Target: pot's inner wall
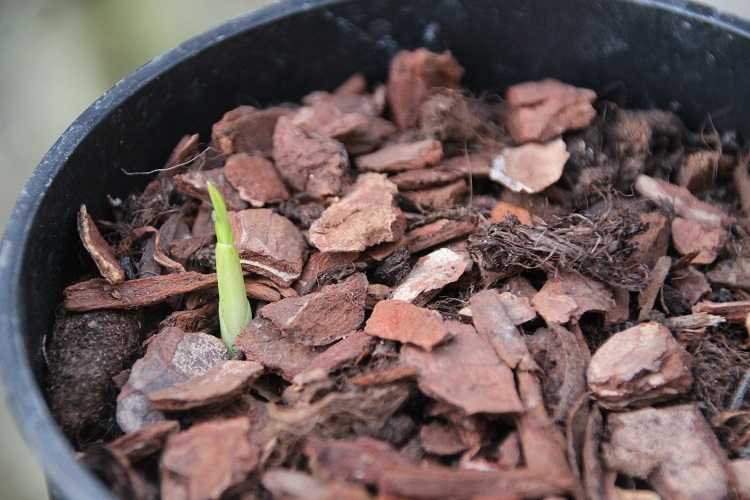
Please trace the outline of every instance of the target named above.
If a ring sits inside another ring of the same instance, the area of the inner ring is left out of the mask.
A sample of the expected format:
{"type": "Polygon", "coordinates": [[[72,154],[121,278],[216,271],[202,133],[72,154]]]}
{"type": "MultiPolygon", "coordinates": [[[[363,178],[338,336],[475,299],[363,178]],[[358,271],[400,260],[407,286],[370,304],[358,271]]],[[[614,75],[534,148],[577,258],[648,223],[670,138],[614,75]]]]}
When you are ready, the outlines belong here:
{"type": "MultiPolygon", "coordinates": [[[[144,186],[146,178],[125,176],[122,171],[145,171],[161,167],[181,135],[198,132],[205,142],[210,136],[210,126],[225,112],[240,104],[266,105],[286,101],[295,101],[313,89],[332,89],[353,72],[363,72],[370,81],[384,81],[388,60],[400,49],[424,46],[437,51],[450,49],[466,69],[466,81],[472,89],[503,93],[507,85],[524,80],[551,77],[594,89],[626,106],[676,109],[691,128],[696,129],[710,116],[718,129],[736,128],[744,138],[750,136],[750,129],[743,119],[750,109],[746,94],[750,85],[750,44],[746,36],[705,20],[640,3],[622,1],[562,0],[495,0],[491,1],[431,0],[361,0],[319,7],[221,39],[133,92],[122,84],[116,92],[132,93],[82,140],[73,128],[63,140],[81,142],[69,159],[47,158],[63,165],[44,197],[24,248],[22,295],[25,341],[39,380],[42,374],[41,341],[52,329],[55,311],[62,299],[62,289],[80,273],[80,259],[84,259],[75,229],[75,215],[80,203],[86,203],[95,218],[109,218],[105,195],[125,197],[131,189],[144,186]]],[[[131,88],[142,85],[143,71],[126,80],[131,88]]],[[[163,58],[151,64],[151,72],[167,64],[163,58]]]]}

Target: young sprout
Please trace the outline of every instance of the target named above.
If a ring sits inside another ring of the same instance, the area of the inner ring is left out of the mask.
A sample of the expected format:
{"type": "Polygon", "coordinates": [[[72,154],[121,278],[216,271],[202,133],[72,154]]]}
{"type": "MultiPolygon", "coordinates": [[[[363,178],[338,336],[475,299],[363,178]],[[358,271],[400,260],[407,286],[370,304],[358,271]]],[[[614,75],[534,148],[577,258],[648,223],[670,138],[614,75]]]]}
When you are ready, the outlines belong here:
{"type": "Polygon", "coordinates": [[[208,190],[214,209],[212,216],[215,223],[215,229],[217,241],[215,251],[216,266],[219,294],[219,314],[221,335],[232,355],[235,350],[233,343],[244,326],[252,320],[252,314],[249,302],[247,298],[242,270],[237,249],[234,244],[232,232],[227,212],[225,200],[219,191],[212,183],[208,181],[208,190]]]}

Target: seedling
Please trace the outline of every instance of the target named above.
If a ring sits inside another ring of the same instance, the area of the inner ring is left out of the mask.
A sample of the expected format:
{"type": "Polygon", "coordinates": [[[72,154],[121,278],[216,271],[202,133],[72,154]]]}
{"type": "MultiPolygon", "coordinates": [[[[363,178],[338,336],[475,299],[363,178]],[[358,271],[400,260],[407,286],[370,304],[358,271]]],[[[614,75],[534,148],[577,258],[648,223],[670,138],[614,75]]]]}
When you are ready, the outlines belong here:
{"type": "Polygon", "coordinates": [[[235,350],[233,344],[243,327],[252,320],[252,312],[246,293],[243,275],[238,252],[233,240],[232,232],[227,212],[225,200],[219,191],[212,183],[208,182],[208,190],[214,209],[212,216],[214,221],[217,241],[215,251],[216,266],[219,294],[219,313],[221,336],[232,355],[235,350]]]}

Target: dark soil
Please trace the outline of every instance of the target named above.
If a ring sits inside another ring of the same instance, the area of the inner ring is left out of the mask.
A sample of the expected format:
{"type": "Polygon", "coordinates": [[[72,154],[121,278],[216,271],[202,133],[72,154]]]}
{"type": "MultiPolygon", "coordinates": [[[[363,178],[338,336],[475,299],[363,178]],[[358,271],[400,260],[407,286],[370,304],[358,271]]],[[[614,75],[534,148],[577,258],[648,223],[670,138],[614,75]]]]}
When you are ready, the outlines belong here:
{"type": "Polygon", "coordinates": [[[624,109],[596,99],[596,92],[548,79],[509,87],[504,100],[476,98],[460,86],[463,69],[450,53],[436,54],[421,49],[396,55],[386,84],[371,86],[356,74],[335,90],[312,92],[297,106],[229,109],[208,139],[187,134],[142,193],[131,193],[107,221],[93,221],[82,206],[78,231],[91,258],[88,278],[66,288],[64,309],[46,343],[48,400],[61,428],[81,452],[85,463],[122,498],[610,498],[627,489],[652,490],[663,497],[721,498],[750,496],[740,480],[750,469],[750,347],[746,324],[750,307],[750,182],[746,152],[729,133],[689,131],[670,111],[624,109]],[[225,196],[255,318],[234,342],[239,349],[233,360],[219,339],[212,211],[205,186],[211,180],[225,196]]]}

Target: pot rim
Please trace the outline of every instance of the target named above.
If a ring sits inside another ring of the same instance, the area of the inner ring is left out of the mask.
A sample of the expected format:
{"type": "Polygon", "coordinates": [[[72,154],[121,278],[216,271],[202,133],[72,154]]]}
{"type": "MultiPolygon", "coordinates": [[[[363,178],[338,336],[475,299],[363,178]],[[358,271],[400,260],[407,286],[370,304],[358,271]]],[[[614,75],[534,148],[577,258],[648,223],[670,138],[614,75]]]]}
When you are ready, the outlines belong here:
{"type": "MultiPolygon", "coordinates": [[[[292,15],[359,0],[288,0],[239,15],[161,54],[118,82],[79,116],[61,136],[43,158],[20,193],[4,231],[0,249],[0,317],[0,380],[4,384],[11,409],[22,434],[45,473],[51,492],[55,497],[68,498],[74,493],[81,498],[112,498],[111,494],[78,460],[70,460],[73,454],[72,448],[60,431],[47,406],[46,401],[28,363],[29,356],[25,348],[19,294],[23,256],[16,250],[26,247],[28,234],[45,192],[72,154],[87,135],[135,92],[161,76],[165,72],[224,40],[292,15]]],[[[745,38],[750,38],[750,21],[711,7],[681,0],[617,0],[673,13],[712,25],[745,38]]]]}

